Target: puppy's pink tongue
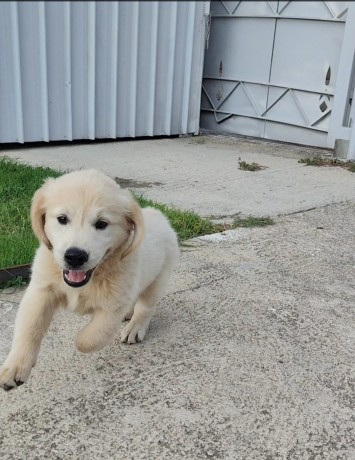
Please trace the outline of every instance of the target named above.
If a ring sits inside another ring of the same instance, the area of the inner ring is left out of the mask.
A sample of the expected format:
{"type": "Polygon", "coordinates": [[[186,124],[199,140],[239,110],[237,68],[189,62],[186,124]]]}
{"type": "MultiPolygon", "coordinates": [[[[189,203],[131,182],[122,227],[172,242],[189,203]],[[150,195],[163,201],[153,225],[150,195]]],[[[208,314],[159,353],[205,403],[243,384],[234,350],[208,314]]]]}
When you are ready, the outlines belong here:
{"type": "Polygon", "coordinates": [[[76,283],[82,282],[86,277],[86,272],[84,271],[79,271],[69,270],[67,274],[66,275],[67,279],[71,282],[76,283]]]}

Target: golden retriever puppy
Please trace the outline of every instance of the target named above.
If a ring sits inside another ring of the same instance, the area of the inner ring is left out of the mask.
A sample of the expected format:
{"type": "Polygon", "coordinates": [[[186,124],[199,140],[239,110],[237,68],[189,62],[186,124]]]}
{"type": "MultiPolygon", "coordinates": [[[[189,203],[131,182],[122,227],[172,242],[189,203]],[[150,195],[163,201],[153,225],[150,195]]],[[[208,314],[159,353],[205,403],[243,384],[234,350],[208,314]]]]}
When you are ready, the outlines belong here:
{"type": "Polygon", "coordinates": [[[32,267],[32,277],[19,308],[16,320],[12,348],[4,364],[0,369],[0,386],[7,391],[26,382],[36,361],[42,339],[57,308],[61,306],[80,315],[91,314],[91,321],[76,335],[75,344],[80,352],[89,353],[99,350],[114,341],[123,318],[131,318],[121,332],[121,342],[132,344],[143,340],[156,305],[162,297],[178,257],[178,244],[176,235],[161,212],[152,208],[141,209],[130,193],[120,188],[113,179],[95,170],[81,170],[64,175],[56,179],[49,178],[33,197],[31,212],[32,227],[41,244],[36,253],[32,267]]]}

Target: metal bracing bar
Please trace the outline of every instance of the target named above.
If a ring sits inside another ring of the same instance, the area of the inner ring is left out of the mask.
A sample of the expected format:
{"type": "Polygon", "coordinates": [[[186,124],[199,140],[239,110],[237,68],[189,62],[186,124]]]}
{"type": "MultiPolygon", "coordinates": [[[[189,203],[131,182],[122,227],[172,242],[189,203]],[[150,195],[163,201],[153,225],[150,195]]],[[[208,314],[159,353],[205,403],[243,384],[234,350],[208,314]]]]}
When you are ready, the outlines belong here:
{"type": "Polygon", "coordinates": [[[241,3],[241,1],[238,1],[237,4],[233,10],[231,14],[234,14],[240,5],[241,3]]]}
{"type": "Polygon", "coordinates": [[[285,95],[289,92],[289,89],[286,89],[270,106],[261,114],[261,118],[262,117],[279,102],[284,96],[285,95]]]}
{"type": "Polygon", "coordinates": [[[327,1],[325,1],[323,2],[331,14],[334,18],[338,16],[336,14],[327,1]]]}
{"type": "MultiPolygon", "coordinates": [[[[290,123],[286,121],[282,121],[274,119],[261,116],[251,115],[247,115],[244,113],[232,112],[228,112],[221,110],[216,110],[212,108],[202,108],[201,111],[224,114],[230,116],[241,116],[245,118],[249,118],[258,120],[262,120],[264,121],[277,123],[290,126],[290,123]]],[[[302,125],[300,124],[292,123],[292,126],[298,127],[310,130],[325,133],[328,131],[325,129],[319,128],[311,126],[302,125]]]]}
{"type": "MultiPolygon", "coordinates": [[[[215,108],[218,110],[229,98],[241,83],[240,82],[236,82],[235,86],[232,89],[223,100],[222,102],[221,100],[215,108]]],[[[213,103],[212,105],[214,105],[213,103]]],[[[257,111],[256,112],[257,114],[257,111]]]]}
{"type": "Polygon", "coordinates": [[[246,87],[243,83],[241,83],[241,87],[242,87],[245,93],[248,98],[254,109],[256,114],[259,116],[261,116],[260,115],[257,108],[256,104],[255,104],[253,99],[249,93],[246,87]]]}
{"type": "Polygon", "coordinates": [[[293,87],[289,87],[281,85],[265,82],[256,81],[248,80],[249,81],[241,80],[240,80],[236,78],[216,77],[218,76],[213,77],[209,76],[204,76],[204,80],[212,80],[225,81],[237,83],[238,82],[242,83],[259,85],[285,89],[290,90],[298,91],[302,92],[315,94],[322,95],[333,96],[334,94],[333,93],[329,91],[325,92],[320,92],[316,90],[293,87]]]}
{"type": "Polygon", "coordinates": [[[337,22],[344,23],[343,15],[339,15],[339,17],[326,18],[308,17],[283,16],[277,14],[273,15],[256,16],[250,15],[238,15],[214,14],[213,19],[229,18],[232,19],[273,19],[284,20],[282,19],[291,20],[313,21],[322,22],[337,22]]]}
{"type": "Polygon", "coordinates": [[[305,121],[308,127],[309,126],[311,125],[311,124],[306,114],[298,100],[298,99],[293,91],[294,90],[290,90],[291,95],[293,98],[305,121]]]}
{"type": "Polygon", "coordinates": [[[289,5],[291,2],[292,1],[287,1],[279,11],[278,9],[278,14],[280,15],[289,5]]]}

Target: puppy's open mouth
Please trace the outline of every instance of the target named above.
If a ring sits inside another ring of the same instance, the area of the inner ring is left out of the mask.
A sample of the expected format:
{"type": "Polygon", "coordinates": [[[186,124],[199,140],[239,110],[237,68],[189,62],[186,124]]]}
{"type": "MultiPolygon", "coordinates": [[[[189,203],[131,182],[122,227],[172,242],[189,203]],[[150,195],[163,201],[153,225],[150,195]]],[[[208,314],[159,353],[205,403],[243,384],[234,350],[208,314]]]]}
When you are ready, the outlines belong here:
{"type": "Polygon", "coordinates": [[[69,270],[63,270],[63,278],[64,280],[69,286],[74,287],[79,287],[83,286],[88,283],[90,279],[93,272],[93,269],[87,271],[69,270]]]}

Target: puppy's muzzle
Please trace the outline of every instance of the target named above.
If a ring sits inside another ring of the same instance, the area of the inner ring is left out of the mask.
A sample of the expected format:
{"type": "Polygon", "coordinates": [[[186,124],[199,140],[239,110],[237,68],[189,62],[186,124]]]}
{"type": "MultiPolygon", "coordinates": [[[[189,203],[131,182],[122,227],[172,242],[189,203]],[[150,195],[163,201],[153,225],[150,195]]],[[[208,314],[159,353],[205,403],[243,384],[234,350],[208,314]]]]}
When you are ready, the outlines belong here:
{"type": "Polygon", "coordinates": [[[68,265],[68,267],[75,269],[79,268],[85,263],[88,261],[89,257],[88,253],[85,251],[75,247],[70,247],[72,248],[67,249],[64,255],[64,258],[68,265]]]}
{"type": "Polygon", "coordinates": [[[89,259],[89,254],[85,251],[81,249],[75,247],[71,247],[65,252],[64,257],[66,263],[69,269],[63,270],[63,279],[69,286],[74,287],[79,287],[83,286],[90,280],[93,270],[79,270],[89,259]]]}

